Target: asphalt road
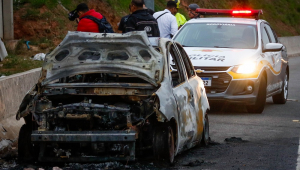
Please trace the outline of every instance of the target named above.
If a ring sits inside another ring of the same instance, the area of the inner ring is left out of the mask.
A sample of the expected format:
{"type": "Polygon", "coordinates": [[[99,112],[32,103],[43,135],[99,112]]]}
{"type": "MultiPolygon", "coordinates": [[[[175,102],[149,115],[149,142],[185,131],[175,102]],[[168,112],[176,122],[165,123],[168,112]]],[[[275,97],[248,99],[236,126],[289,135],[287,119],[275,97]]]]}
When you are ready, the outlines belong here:
{"type": "Polygon", "coordinates": [[[210,146],[201,148],[202,147],[195,148],[176,157],[176,167],[180,168],[199,169],[240,169],[279,170],[300,170],[300,152],[300,140],[300,91],[300,57],[294,57],[289,59],[290,65],[289,98],[294,101],[289,101],[284,105],[277,105],[272,103],[272,98],[268,98],[263,114],[250,114],[246,112],[245,108],[237,106],[230,106],[228,110],[209,113],[210,124],[210,137],[213,142],[210,146]],[[232,139],[227,142],[224,139],[234,137],[243,139],[232,139]],[[297,167],[297,161],[299,165],[297,167]]]}
{"type": "MultiPolygon", "coordinates": [[[[289,100],[285,105],[279,105],[273,104],[272,99],[268,98],[264,112],[261,114],[249,114],[243,106],[230,106],[228,110],[209,113],[211,145],[205,147],[197,147],[189,150],[179,155],[175,159],[175,165],[169,169],[182,169],[231,170],[257,170],[300,170],[300,116],[300,92],[298,91],[300,88],[300,57],[289,58],[290,65],[289,100]],[[227,137],[230,141],[224,141],[227,137]]],[[[58,166],[63,169],[95,169],[113,167],[120,169],[161,169],[152,165],[151,160],[144,160],[130,164],[126,167],[117,163],[97,164],[92,164],[82,165],[78,164],[66,165],[50,165],[46,166],[38,165],[19,165],[12,168],[8,168],[13,164],[7,165],[5,169],[21,169],[31,167],[35,169],[42,167],[45,169],[52,169],[53,166],[58,166]]]]}

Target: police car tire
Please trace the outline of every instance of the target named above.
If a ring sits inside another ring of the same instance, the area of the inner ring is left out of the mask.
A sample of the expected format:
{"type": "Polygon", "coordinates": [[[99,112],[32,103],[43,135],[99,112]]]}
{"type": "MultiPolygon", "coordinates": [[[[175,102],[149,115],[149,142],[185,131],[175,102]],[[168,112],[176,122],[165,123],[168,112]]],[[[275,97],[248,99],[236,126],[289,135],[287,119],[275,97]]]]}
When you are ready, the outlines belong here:
{"type": "Polygon", "coordinates": [[[249,105],[245,106],[247,107],[247,111],[250,113],[262,113],[264,109],[266,100],[266,79],[265,77],[261,77],[260,85],[259,86],[259,90],[256,101],[255,105],[249,105]]]}
{"type": "Polygon", "coordinates": [[[281,93],[276,95],[272,96],[273,102],[275,104],[285,104],[287,100],[288,96],[288,77],[286,73],[285,75],[285,78],[283,82],[282,89],[281,93]],[[286,95],[284,94],[287,93],[286,95]],[[287,91],[285,91],[286,89],[287,91]]]}

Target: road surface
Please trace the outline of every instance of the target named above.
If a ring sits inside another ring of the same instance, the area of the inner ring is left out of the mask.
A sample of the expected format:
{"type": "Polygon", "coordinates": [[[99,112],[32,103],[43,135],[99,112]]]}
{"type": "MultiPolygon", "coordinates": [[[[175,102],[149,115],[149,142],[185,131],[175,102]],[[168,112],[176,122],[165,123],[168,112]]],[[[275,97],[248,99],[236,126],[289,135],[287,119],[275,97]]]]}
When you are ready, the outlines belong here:
{"type": "MultiPolygon", "coordinates": [[[[300,57],[290,58],[289,101],[284,105],[277,105],[272,103],[272,99],[268,98],[264,112],[261,114],[249,114],[244,107],[232,105],[226,111],[214,111],[209,114],[210,124],[210,130],[211,144],[206,147],[197,147],[187,151],[179,155],[175,158],[175,165],[169,169],[208,169],[212,170],[216,169],[241,170],[277,170],[300,170],[300,110],[300,57]],[[226,137],[229,140],[225,141],[226,137]]],[[[30,165],[15,165],[4,162],[6,165],[1,169],[21,169],[30,167],[37,168],[42,167],[45,169],[52,169],[53,166],[57,166],[63,169],[93,169],[109,167],[116,167],[119,169],[129,168],[134,169],[161,169],[154,166],[150,159],[133,163],[126,166],[117,163],[107,164],[90,164],[82,165],[78,164],[58,165],[30,165]]]]}
{"type": "Polygon", "coordinates": [[[284,105],[277,105],[272,103],[272,98],[268,98],[264,112],[261,114],[250,114],[246,112],[245,108],[232,105],[225,111],[209,113],[210,125],[210,133],[211,139],[214,143],[206,148],[197,148],[186,152],[177,157],[177,166],[182,168],[197,169],[247,169],[251,170],[255,169],[264,170],[268,169],[273,170],[278,169],[283,170],[300,170],[300,94],[300,57],[294,57],[289,59],[290,68],[289,101],[284,105]],[[224,141],[229,137],[229,142],[224,141]]]}

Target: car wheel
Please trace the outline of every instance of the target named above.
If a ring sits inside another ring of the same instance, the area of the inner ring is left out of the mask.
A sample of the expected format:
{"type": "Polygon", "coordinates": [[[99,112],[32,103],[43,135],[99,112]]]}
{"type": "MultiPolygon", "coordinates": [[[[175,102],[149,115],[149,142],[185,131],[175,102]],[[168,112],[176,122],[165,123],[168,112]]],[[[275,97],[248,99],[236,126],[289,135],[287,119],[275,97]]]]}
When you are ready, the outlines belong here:
{"type": "Polygon", "coordinates": [[[283,82],[282,89],[281,93],[273,96],[272,95],[273,103],[278,104],[285,104],[287,100],[288,96],[288,76],[286,73],[285,78],[283,82]]]}
{"type": "Polygon", "coordinates": [[[266,79],[263,75],[263,77],[261,77],[261,79],[259,87],[259,91],[257,96],[256,101],[254,105],[247,105],[246,108],[247,106],[247,111],[250,113],[262,113],[264,109],[266,100],[266,79]]]}
{"type": "Polygon", "coordinates": [[[166,166],[172,165],[174,161],[175,151],[175,146],[173,129],[168,125],[166,126],[158,126],[156,127],[153,139],[153,148],[154,158],[157,164],[158,163],[160,165],[168,165],[166,166]]]}
{"type": "Polygon", "coordinates": [[[204,124],[202,136],[201,145],[203,146],[207,146],[209,143],[209,121],[208,116],[209,115],[205,114],[204,124]]]}
{"type": "Polygon", "coordinates": [[[18,158],[19,162],[24,163],[29,162],[33,160],[33,147],[31,143],[31,135],[32,131],[30,126],[28,124],[24,124],[21,128],[19,132],[18,145],[18,158]]]}

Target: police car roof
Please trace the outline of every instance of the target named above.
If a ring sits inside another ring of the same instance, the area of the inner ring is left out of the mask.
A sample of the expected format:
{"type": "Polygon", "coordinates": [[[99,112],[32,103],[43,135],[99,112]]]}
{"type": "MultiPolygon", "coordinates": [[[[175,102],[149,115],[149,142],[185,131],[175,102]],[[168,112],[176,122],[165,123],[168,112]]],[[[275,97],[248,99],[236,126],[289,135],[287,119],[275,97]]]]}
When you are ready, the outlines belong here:
{"type": "Polygon", "coordinates": [[[198,18],[189,20],[187,23],[203,23],[212,22],[223,23],[227,23],[244,24],[255,25],[260,21],[264,21],[260,19],[258,20],[250,18],[245,18],[229,17],[209,17],[207,18],[198,18]]]}

